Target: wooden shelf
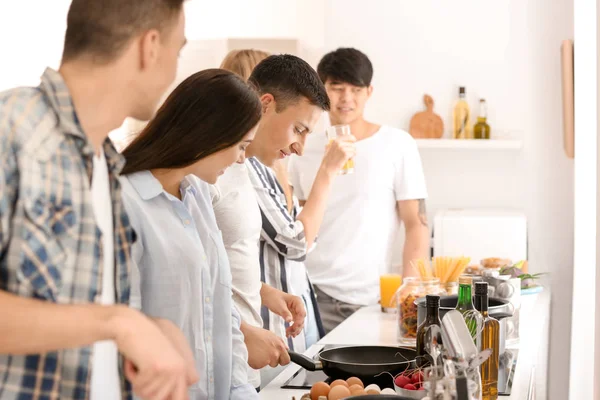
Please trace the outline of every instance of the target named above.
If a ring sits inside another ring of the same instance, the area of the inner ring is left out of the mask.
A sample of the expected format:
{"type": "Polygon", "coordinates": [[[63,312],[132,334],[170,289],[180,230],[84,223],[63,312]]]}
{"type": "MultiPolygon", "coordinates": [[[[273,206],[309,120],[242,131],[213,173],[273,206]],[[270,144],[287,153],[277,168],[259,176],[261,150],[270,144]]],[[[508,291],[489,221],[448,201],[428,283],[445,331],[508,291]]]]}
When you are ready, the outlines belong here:
{"type": "Polygon", "coordinates": [[[477,150],[518,150],[522,148],[522,140],[504,139],[478,140],[442,139],[417,139],[416,141],[419,149],[454,149],[477,150]]]}

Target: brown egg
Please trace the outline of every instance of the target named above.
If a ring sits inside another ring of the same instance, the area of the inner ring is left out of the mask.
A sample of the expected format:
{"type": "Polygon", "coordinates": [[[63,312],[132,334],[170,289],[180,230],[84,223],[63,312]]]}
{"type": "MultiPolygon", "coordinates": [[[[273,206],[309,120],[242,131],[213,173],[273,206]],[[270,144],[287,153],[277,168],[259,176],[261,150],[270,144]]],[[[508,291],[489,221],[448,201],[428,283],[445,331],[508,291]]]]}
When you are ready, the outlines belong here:
{"type": "Polygon", "coordinates": [[[336,387],[337,386],[342,385],[346,387],[346,388],[350,388],[349,387],[348,383],[344,380],[340,379],[333,381],[330,386],[332,388],[336,387]]]}
{"type": "Polygon", "coordinates": [[[338,385],[336,386],[331,388],[331,389],[329,393],[328,400],[340,400],[350,396],[351,394],[350,389],[343,385],[338,385]]]}
{"type": "Polygon", "coordinates": [[[352,378],[348,378],[346,381],[349,386],[350,387],[354,385],[360,385],[362,389],[363,387],[364,389],[364,385],[363,383],[359,378],[355,377],[350,377],[352,378]]]}
{"type": "Polygon", "coordinates": [[[379,390],[378,392],[376,389],[369,389],[369,390],[365,392],[368,394],[377,395],[381,394],[379,390]]]}
{"type": "Polygon", "coordinates": [[[367,391],[362,390],[352,393],[352,396],[361,396],[369,394],[366,392],[367,391]]]}
{"type": "Polygon", "coordinates": [[[323,382],[316,382],[312,387],[310,392],[311,400],[318,400],[320,396],[324,396],[327,397],[330,391],[330,387],[327,383],[323,382]]]}
{"type": "Polygon", "coordinates": [[[354,396],[355,392],[364,391],[364,388],[357,384],[354,384],[349,387],[350,392],[351,392],[354,396]]]}

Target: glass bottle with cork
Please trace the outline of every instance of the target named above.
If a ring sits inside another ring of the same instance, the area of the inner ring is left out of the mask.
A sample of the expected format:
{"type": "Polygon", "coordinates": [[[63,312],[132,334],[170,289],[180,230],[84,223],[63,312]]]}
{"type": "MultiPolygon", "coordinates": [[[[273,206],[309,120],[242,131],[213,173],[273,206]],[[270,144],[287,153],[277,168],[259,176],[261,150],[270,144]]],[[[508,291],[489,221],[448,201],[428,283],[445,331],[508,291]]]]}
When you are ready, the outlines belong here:
{"type": "Polygon", "coordinates": [[[477,119],[477,122],[473,129],[473,134],[475,139],[490,139],[491,133],[491,129],[487,121],[487,105],[485,99],[481,98],[479,104],[479,115],[477,119]]]}
{"type": "Polygon", "coordinates": [[[471,125],[471,115],[469,106],[466,100],[466,88],[461,86],[459,89],[459,98],[454,107],[453,114],[453,139],[468,139],[472,138],[471,125]]]}
{"type": "Polygon", "coordinates": [[[426,295],[426,304],[427,312],[426,319],[418,326],[417,333],[416,351],[417,351],[416,363],[417,367],[422,368],[434,364],[432,357],[429,355],[425,349],[425,340],[428,329],[432,326],[436,325],[441,328],[441,322],[439,318],[439,314],[440,296],[436,295],[426,295]]]}
{"type": "Polygon", "coordinates": [[[482,314],[483,320],[483,326],[476,342],[479,351],[488,349],[492,349],[492,355],[480,366],[482,390],[482,400],[496,400],[498,396],[499,353],[499,332],[500,326],[497,320],[489,316],[488,311],[489,304],[488,301],[488,282],[477,282],[475,285],[475,308],[482,314]]]}
{"type": "Polygon", "coordinates": [[[475,316],[476,311],[473,305],[472,296],[472,277],[463,275],[459,277],[459,286],[456,310],[460,312],[463,316],[471,334],[474,339],[477,331],[477,320],[475,316]]]}

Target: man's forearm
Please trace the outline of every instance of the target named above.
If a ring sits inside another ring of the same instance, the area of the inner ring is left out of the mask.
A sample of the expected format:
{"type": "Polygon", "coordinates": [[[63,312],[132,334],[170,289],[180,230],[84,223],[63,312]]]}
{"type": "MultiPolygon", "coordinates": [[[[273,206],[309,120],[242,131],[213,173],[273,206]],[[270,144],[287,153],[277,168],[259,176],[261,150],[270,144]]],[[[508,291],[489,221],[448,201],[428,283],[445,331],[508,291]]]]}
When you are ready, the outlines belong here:
{"type": "Polygon", "coordinates": [[[92,304],[86,305],[61,305],[17,296],[4,291],[0,291],[0,346],[0,354],[35,354],[90,345],[96,341],[116,339],[119,324],[126,316],[128,312],[137,312],[124,306],[104,306],[92,304]]]}
{"type": "Polygon", "coordinates": [[[317,235],[322,222],[331,188],[335,174],[321,167],[318,172],[307,200],[303,203],[303,208],[296,220],[303,222],[304,230],[306,240],[307,248],[310,249],[317,235]]]}
{"type": "Polygon", "coordinates": [[[422,225],[417,225],[407,229],[403,255],[403,271],[402,275],[405,277],[415,276],[419,276],[419,272],[412,266],[411,261],[422,259],[428,260],[430,252],[429,237],[429,231],[427,227],[422,225]]]}

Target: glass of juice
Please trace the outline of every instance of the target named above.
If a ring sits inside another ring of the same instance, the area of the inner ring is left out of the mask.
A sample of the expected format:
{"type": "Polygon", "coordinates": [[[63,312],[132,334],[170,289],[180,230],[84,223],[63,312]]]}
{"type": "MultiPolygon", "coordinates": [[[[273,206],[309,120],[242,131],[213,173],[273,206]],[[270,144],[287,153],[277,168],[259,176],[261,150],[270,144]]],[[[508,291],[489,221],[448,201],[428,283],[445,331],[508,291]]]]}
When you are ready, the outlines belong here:
{"type": "MultiPolygon", "coordinates": [[[[327,128],[326,132],[328,141],[329,144],[338,137],[351,134],[350,127],[349,125],[334,125],[327,128]]],[[[343,175],[350,174],[354,172],[354,159],[349,159],[344,165],[340,171],[339,174],[343,175]]]]}
{"type": "Polygon", "coordinates": [[[380,276],[380,286],[381,308],[383,312],[390,313],[394,313],[397,311],[395,295],[402,283],[402,276],[398,274],[385,274],[380,276]]]}

